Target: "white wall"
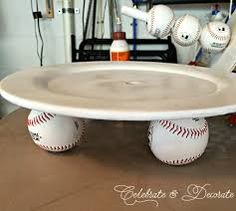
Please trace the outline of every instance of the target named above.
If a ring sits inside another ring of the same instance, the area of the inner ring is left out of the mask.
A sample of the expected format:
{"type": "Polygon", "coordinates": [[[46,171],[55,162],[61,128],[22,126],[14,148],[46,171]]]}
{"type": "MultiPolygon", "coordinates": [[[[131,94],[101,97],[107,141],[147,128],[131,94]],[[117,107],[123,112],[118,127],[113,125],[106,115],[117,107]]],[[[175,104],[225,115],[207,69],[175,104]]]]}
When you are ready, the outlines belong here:
{"type": "MultiPolygon", "coordinates": [[[[30,0],[1,0],[0,3],[0,80],[6,76],[21,69],[28,68],[32,66],[39,66],[39,61],[36,54],[36,43],[34,33],[34,24],[31,12],[30,0]]],[[[55,0],[55,18],[53,19],[43,20],[41,23],[42,31],[45,43],[44,60],[44,65],[60,64],[65,62],[64,57],[63,26],[62,15],[57,14],[57,9],[62,7],[62,0],[55,0]]],[[[210,13],[211,5],[189,5],[179,6],[173,5],[172,7],[175,11],[177,16],[187,13],[192,14],[200,18],[203,24],[207,18],[207,15],[210,13]]],[[[123,30],[127,32],[127,37],[132,39],[132,19],[124,16],[122,16],[123,24],[123,30]]],[[[0,116],[8,113],[15,109],[15,107],[11,105],[1,98],[0,99],[0,116]]],[[[81,22],[81,13],[75,15],[76,21],[76,29],[77,43],[79,43],[82,37],[81,22]]],[[[138,38],[148,38],[152,37],[146,32],[146,25],[142,22],[138,22],[138,38]]],[[[109,15],[106,15],[105,26],[105,37],[109,37],[109,15]]],[[[75,7],[82,9],[82,0],[75,0],[75,7]]],[[[131,1],[125,0],[118,1],[120,5],[131,5],[131,1]]],[[[44,0],[38,0],[40,4],[40,9],[44,10],[44,0]]],[[[223,6],[227,9],[227,4],[223,6]]],[[[147,8],[143,7],[141,8],[144,10],[147,8]]]]}
{"type": "MultiPolygon", "coordinates": [[[[39,61],[36,52],[36,44],[34,32],[34,23],[31,11],[30,0],[1,0],[0,3],[0,80],[10,74],[19,70],[33,66],[39,66],[39,61]]],[[[44,65],[48,65],[64,63],[64,41],[63,26],[62,15],[58,15],[56,12],[57,8],[61,8],[62,2],[60,1],[55,1],[55,18],[41,21],[42,32],[45,44],[44,57],[44,65]]],[[[11,105],[1,98],[0,99],[0,116],[10,112],[15,109],[15,106],[11,105]]],[[[39,0],[40,7],[44,12],[44,0],[39,0]]],[[[80,33],[77,37],[81,39],[80,33]]]]}

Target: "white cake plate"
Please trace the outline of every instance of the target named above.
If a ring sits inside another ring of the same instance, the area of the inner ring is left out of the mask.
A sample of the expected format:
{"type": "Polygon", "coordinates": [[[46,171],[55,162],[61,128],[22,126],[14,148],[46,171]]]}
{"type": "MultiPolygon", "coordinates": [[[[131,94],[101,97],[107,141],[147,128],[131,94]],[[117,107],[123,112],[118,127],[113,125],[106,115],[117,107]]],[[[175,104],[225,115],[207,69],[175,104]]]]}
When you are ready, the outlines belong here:
{"type": "Polygon", "coordinates": [[[61,130],[61,123],[50,120],[53,115],[45,112],[59,114],[58,121],[61,119],[60,115],[72,116],[71,121],[76,117],[109,120],[159,120],[151,122],[148,135],[150,147],[155,156],[163,162],[173,165],[182,165],[190,163],[199,158],[204,152],[208,142],[209,133],[207,123],[202,117],[220,115],[236,111],[236,76],[232,73],[226,73],[214,72],[210,69],[190,66],[141,62],[96,62],[54,66],[43,68],[36,68],[26,71],[17,72],[1,81],[1,95],[9,101],[23,107],[33,109],[27,120],[33,123],[28,129],[36,143],[44,149],[51,151],[60,151],[68,150],[73,144],[73,140],[60,138],[56,142],[50,137],[54,137],[55,133],[61,137],[66,132],[61,130]],[[30,119],[35,110],[39,111],[37,115],[30,119]]]}
{"type": "Polygon", "coordinates": [[[225,74],[214,72],[207,68],[181,65],[144,62],[91,62],[89,63],[83,63],[55,66],[40,68],[33,68],[27,71],[21,71],[7,77],[1,81],[1,95],[10,102],[26,108],[55,113],[63,115],[85,118],[112,120],[141,120],[174,119],[212,116],[230,113],[236,111],[236,76],[232,73],[225,73],[225,74]]]}

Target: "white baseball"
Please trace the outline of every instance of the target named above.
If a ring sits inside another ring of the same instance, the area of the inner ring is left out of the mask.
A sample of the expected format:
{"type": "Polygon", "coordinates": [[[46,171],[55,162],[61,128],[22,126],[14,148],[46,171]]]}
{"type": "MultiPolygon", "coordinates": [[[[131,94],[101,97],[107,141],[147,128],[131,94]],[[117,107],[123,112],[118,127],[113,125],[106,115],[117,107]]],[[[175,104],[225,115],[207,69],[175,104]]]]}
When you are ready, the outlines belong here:
{"type": "Polygon", "coordinates": [[[177,19],[173,28],[172,33],[172,37],[175,42],[181,46],[190,46],[195,44],[198,40],[201,34],[201,26],[199,21],[196,17],[189,15],[184,15],[177,19]]]}
{"type": "Polygon", "coordinates": [[[200,41],[202,48],[209,52],[217,53],[224,50],[227,46],[230,40],[231,35],[230,28],[228,25],[222,22],[218,21],[212,21],[214,22],[210,22],[204,26],[204,27],[201,34],[200,41]]]}
{"type": "Polygon", "coordinates": [[[149,11],[147,21],[147,29],[148,31],[151,35],[161,39],[165,37],[170,34],[171,29],[174,25],[175,21],[175,17],[172,9],[164,5],[156,5],[149,11]]]}
{"type": "Polygon", "coordinates": [[[80,141],[81,137],[84,132],[84,124],[83,120],[78,119],[71,117],[62,116],[50,113],[32,110],[29,115],[27,125],[28,125],[28,129],[33,140],[37,145],[44,149],[48,151],[56,152],[60,152],[68,150],[74,147],[78,141],[80,141]]]}
{"type": "Polygon", "coordinates": [[[163,162],[172,165],[184,165],[192,162],[201,156],[204,152],[206,148],[208,141],[209,137],[209,133],[207,121],[203,118],[199,119],[194,119],[168,120],[154,121],[150,123],[149,132],[149,143],[151,150],[156,157],[163,162]]]}
{"type": "Polygon", "coordinates": [[[170,34],[171,29],[174,25],[175,19],[174,13],[172,9],[164,5],[156,5],[151,8],[148,13],[142,11],[135,8],[128,7],[126,6],[122,6],[121,11],[122,13],[126,15],[146,22],[147,24],[147,29],[150,34],[158,38],[163,38],[170,34]]]}

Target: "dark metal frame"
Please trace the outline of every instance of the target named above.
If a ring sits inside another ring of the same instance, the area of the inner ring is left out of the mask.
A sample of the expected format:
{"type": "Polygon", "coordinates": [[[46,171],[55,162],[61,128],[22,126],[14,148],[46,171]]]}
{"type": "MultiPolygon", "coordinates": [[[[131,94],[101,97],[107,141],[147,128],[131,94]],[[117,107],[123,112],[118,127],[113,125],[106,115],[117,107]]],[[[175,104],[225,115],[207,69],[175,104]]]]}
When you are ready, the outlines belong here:
{"type": "MultiPolygon", "coordinates": [[[[74,35],[71,36],[72,46],[72,62],[95,61],[105,61],[110,60],[109,48],[113,40],[111,39],[96,39],[98,38],[91,39],[87,39],[82,41],[78,50],[76,47],[76,40],[74,35]],[[105,46],[107,50],[96,50],[102,47],[104,49],[105,46]]],[[[175,46],[171,42],[170,36],[167,40],[153,39],[136,39],[135,41],[137,46],[143,45],[148,46],[152,46],[151,49],[153,49],[153,46],[164,45],[168,46],[167,50],[142,50],[130,51],[130,61],[151,61],[160,62],[177,63],[177,58],[175,46]]],[[[127,39],[128,44],[132,45],[134,41],[131,39],[127,39]]]]}

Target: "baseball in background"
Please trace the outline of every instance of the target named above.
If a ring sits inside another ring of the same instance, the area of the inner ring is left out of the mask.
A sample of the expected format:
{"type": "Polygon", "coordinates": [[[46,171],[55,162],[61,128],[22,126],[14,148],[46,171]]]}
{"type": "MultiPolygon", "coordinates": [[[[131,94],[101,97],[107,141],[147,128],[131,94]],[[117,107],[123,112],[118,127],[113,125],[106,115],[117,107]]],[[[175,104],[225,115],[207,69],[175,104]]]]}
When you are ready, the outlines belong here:
{"type": "MultiPolygon", "coordinates": [[[[0,55],[0,80],[10,74],[29,67],[35,66],[39,66],[39,62],[36,53],[36,44],[34,32],[34,24],[31,12],[30,3],[28,0],[10,0],[1,0],[0,5],[0,44],[1,48],[0,55]]],[[[47,65],[61,64],[65,62],[63,23],[62,16],[55,13],[55,19],[46,19],[41,22],[41,29],[45,43],[44,54],[44,64],[47,65]]],[[[198,5],[169,5],[174,11],[177,18],[187,13],[199,18],[202,26],[208,20],[211,10],[211,4],[198,5]]],[[[194,56],[197,46],[192,47],[187,47],[183,50],[178,50],[178,61],[187,61],[194,56]]],[[[15,110],[17,107],[0,98],[0,117],[1,117],[15,110]]],[[[152,38],[152,36],[147,32],[146,23],[142,21],[138,21],[137,32],[137,38],[152,38]]],[[[126,32],[127,38],[132,38],[132,19],[123,15],[122,16],[123,30],[126,32]]],[[[75,15],[76,21],[76,32],[77,44],[82,40],[82,31],[81,12],[75,15]]],[[[110,37],[109,24],[109,17],[106,13],[104,27],[105,25],[104,37],[110,37]]],[[[125,0],[119,0],[119,6],[123,5],[132,6],[132,2],[125,0]]],[[[62,1],[54,0],[55,10],[62,7],[62,1]]],[[[75,7],[82,10],[82,0],[75,0],[75,7]]],[[[228,10],[228,4],[221,4],[221,9],[228,10]]],[[[39,7],[44,8],[45,1],[39,1],[39,7]]],[[[146,5],[139,8],[144,11],[147,11],[146,5]]],[[[85,1],[87,5],[89,1],[85,1]]],[[[86,11],[88,8],[86,4],[86,11]]]]}

